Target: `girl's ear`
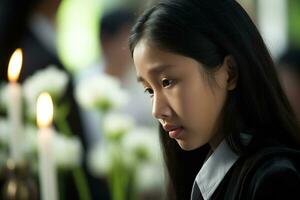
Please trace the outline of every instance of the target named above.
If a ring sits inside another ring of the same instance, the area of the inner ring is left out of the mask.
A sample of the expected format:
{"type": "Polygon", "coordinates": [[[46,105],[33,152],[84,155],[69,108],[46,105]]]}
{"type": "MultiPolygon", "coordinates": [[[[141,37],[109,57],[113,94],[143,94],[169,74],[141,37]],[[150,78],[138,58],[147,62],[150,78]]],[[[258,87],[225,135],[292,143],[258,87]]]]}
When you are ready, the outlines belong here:
{"type": "Polygon", "coordinates": [[[237,87],[236,86],[238,79],[238,68],[235,60],[233,56],[229,55],[227,55],[224,59],[223,63],[224,67],[226,67],[228,75],[227,82],[227,89],[229,90],[233,90],[237,87]]]}

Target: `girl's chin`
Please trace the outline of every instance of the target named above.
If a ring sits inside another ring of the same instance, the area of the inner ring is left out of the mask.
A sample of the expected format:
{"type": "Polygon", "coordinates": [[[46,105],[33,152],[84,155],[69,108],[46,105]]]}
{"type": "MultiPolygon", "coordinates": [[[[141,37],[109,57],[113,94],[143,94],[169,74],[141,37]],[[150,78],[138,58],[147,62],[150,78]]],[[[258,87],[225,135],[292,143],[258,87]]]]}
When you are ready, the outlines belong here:
{"type": "Polygon", "coordinates": [[[181,148],[182,149],[186,151],[191,151],[196,149],[204,145],[205,144],[197,144],[190,142],[189,142],[182,140],[176,140],[179,145],[181,148]]]}
{"type": "Polygon", "coordinates": [[[187,142],[180,140],[182,141],[176,140],[182,150],[189,151],[191,151],[197,149],[199,146],[194,145],[190,144],[187,142]]]}

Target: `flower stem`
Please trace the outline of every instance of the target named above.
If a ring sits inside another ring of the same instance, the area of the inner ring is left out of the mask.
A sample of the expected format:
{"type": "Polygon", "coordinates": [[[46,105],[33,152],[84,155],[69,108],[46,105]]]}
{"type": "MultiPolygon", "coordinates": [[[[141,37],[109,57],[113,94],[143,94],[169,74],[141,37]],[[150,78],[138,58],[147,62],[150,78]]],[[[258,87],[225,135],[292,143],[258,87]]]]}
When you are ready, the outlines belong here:
{"type": "Polygon", "coordinates": [[[65,188],[65,175],[63,171],[59,171],[58,169],[57,173],[59,174],[58,176],[59,184],[58,182],[59,190],[59,198],[60,200],[64,200],[66,199],[65,190],[66,186],[65,188]]]}
{"type": "MultiPolygon", "coordinates": [[[[120,145],[117,145],[115,150],[116,150],[112,155],[113,163],[111,171],[109,176],[112,198],[114,200],[119,200],[132,199],[127,197],[131,197],[131,194],[129,194],[130,190],[128,190],[129,188],[129,182],[130,174],[129,176],[130,171],[126,166],[121,156],[122,148],[121,150],[120,145]]],[[[134,193],[133,196],[135,196],[134,193]]]]}
{"type": "MultiPolygon", "coordinates": [[[[87,186],[88,186],[88,184],[84,173],[80,167],[76,167],[72,172],[75,182],[77,189],[79,192],[79,194],[80,200],[91,200],[90,192],[87,186]]],[[[64,133],[65,135],[70,136],[72,135],[72,132],[69,126],[66,122],[67,110],[68,110],[66,106],[61,106],[59,114],[54,118],[57,126],[60,132],[64,133]]]]}
{"type": "Polygon", "coordinates": [[[91,200],[91,198],[88,187],[87,186],[87,181],[85,176],[81,168],[77,168],[73,170],[73,174],[76,184],[76,186],[79,192],[80,199],[83,200],[91,200]]]}
{"type": "Polygon", "coordinates": [[[136,182],[136,178],[135,174],[136,170],[137,170],[135,166],[134,167],[128,170],[127,181],[128,198],[129,199],[133,200],[137,200],[137,193],[136,182]]]}
{"type": "Polygon", "coordinates": [[[67,136],[71,136],[72,134],[72,132],[70,128],[66,122],[66,118],[67,114],[61,111],[65,111],[66,109],[65,110],[64,106],[59,107],[61,108],[57,108],[59,115],[58,113],[54,119],[55,122],[57,126],[60,131],[61,132],[67,136]]]}

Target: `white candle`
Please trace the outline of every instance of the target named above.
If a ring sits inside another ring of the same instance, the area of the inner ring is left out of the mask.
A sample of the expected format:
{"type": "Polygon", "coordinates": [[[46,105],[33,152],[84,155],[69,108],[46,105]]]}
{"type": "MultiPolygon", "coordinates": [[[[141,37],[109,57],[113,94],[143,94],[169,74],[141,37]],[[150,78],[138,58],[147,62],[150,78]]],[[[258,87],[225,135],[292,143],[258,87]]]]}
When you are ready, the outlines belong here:
{"type": "Polygon", "coordinates": [[[43,93],[38,97],[37,104],[37,123],[39,128],[38,137],[38,145],[39,167],[39,174],[40,186],[41,192],[40,192],[42,200],[57,200],[58,198],[57,193],[57,189],[56,170],[53,155],[53,143],[54,131],[51,127],[52,120],[53,116],[53,105],[51,97],[48,93],[43,93]]]}
{"type": "Polygon", "coordinates": [[[8,71],[8,77],[9,81],[8,90],[9,99],[8,104],[8,115],[10,126],[9,143],[10,157],[13,161],[17,162],[22,159],[22,154],[21,145],[23,141],[22,134],[22,93],[21,86],[17,82],[20,72],[22,64],[22,53],[21,49],[17,49],[13,54],[9,62],[8,71]]]}

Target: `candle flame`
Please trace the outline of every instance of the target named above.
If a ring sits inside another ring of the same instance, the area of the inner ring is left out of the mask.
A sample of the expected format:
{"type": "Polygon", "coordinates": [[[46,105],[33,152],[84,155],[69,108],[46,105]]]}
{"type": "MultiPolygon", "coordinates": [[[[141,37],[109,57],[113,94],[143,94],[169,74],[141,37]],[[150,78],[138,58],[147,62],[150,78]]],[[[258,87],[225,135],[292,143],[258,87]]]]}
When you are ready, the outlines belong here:
{"type": "Polygon", "coordinates": [[[9,81],[14,82],[16,82],[18,80],[21,69],[23,57],[22,54],[22,50],[19,48],[15,50],[10,59],[8,67],[8,77],[9,81]]]}
{"type": "Polygon", "coordinates": [[[51,96],[47,93],[45,92],[39,95],[37,102],[37,123],[39,128],[45,128],[50,126],[52,122],[53,116],[53,104],[51,96]]]}

